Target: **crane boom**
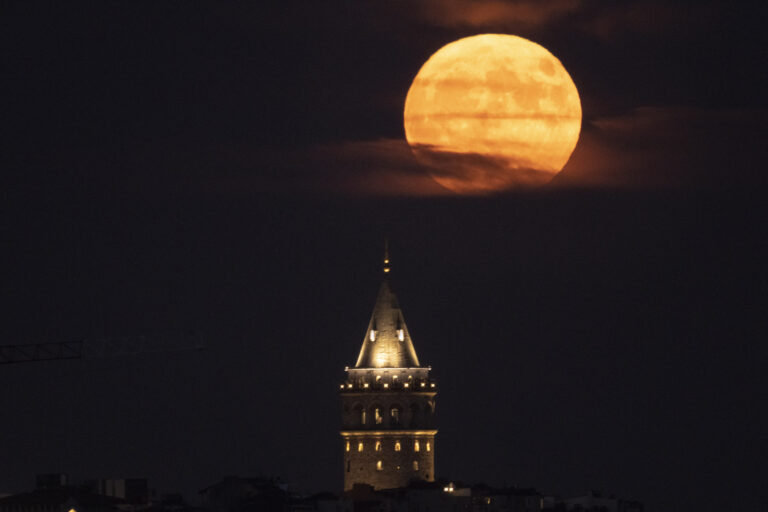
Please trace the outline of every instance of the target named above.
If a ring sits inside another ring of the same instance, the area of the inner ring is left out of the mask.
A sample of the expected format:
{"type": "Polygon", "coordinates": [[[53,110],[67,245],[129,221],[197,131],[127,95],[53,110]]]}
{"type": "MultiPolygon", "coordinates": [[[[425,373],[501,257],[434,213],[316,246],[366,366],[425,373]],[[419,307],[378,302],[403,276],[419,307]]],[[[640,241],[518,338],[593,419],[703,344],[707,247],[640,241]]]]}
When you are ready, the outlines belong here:
{"type": "Polygon", "coordinates": [[[203,349],[205,345],[202,335],[198,332],[165,332],[161,334],[99,338],[95,339],[30,344],[0,345],[0,364],[6,364],[30,362],[75,359],[97,359],[131,355],[149,352],[165,352],[203,349]]]}
{"type": "Polygon", "coordinates": [[[29,362],[74,359],[82,359],[82,354],[83,340],[76,340],[74,341],[32,344],[10,345],[0,345],[0,364],[5,364],[29,362]]]}

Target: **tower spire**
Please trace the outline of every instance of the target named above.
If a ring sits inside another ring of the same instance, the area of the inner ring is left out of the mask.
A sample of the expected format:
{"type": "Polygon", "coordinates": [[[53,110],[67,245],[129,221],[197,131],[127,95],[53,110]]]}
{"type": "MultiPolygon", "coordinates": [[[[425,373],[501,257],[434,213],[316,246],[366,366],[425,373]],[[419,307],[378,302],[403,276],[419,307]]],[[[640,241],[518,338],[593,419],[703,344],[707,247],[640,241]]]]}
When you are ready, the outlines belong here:
{"type": "Polygon", "coordinates": [[[389,239],[385,238],[384,249],[384,260],[383,271],[385,275],[389,274],[390,270],[391,270],[390,265],[389,253],[388,248],[388,240],[389,239]]]}

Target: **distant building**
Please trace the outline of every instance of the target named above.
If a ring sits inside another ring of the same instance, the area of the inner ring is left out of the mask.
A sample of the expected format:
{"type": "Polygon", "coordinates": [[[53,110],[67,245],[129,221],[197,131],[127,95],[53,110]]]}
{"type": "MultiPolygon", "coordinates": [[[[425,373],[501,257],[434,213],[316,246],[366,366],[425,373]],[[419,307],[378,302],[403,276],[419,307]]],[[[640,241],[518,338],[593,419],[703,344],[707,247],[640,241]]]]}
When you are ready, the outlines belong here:
{"type": "Polygon", "coordinates": [[[36,488],[30,492],[11,495],[0,499],[0,512],[113,512],[130,510],[130,504],[123,499],[98,494],[88,487],[68,485],[68,477],[63,474],[49,474],[45,475],[38,475],[36,488]]]}
{"type": "Polygon", "coordinates": [[[612,495],[605,496],[601,493],[597,491],[592,491],[587,494],[575,497],[563,499],[558,499],[549,497],[542,500],[542,511],[556,512],[643,512],[644,506],[642,502],[631,500],[620,499],[612,495]]]}
{"type": "Polygon", "coordinates": [[[145,478],[132,478],[128,479],[102,479],[89,481],[84,484],[98,494],[122,499],[133,505],[145,505],[149,504],[150,498],[150,493],[148,485],[148,480],[145,478]]]}
{"type": "Polygon", "coordinates": [[[235,476],[228,476],[218,482],[199,491],[202,507],[210,512],[281,512],[290,510],[291,498],[286,486],[273,479],[257,478],[242,478],[235,476]]]}
{"type": "Polygon", "coordinates": [[[389,284],[389,258],[385,251],[384,276],[355,367],[346,369],[347,379],[341,384],[342,412],[342,442],[344,490],[349,492],[357,484],[369,484],[374,490],[404,487],[413,481],[432,482],[435,478],[435,409],[436,383],[428,377],[431,368],[420,364],[397,299],[389,284]]]}
{"type": "Polygon", "coordinates": [[[506,488],[496,489],[485,486],[466,487],[452,483],[414,482],[408,487],[376,491],[372,486],[360,484],[355,485],[352,490],[345,492],[339,502],[339,512],[540,512],[541,495],[533,489],[506,488]]]}

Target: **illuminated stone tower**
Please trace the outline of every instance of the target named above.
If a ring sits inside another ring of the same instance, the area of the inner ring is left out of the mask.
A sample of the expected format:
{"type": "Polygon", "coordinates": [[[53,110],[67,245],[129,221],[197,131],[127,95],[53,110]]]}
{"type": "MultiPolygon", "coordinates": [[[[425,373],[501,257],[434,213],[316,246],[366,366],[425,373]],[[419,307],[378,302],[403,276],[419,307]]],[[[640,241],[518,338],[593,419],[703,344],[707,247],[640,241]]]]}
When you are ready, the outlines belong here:
{"type": "Polygon", "coordinates": [[[436,428],[434,420],[436,385],[429,377],[430,367],[421,367],[400,307],[389,283],[390,268],[388,255],[385,250],[384,276],[356,365],[352,368],[346,367],[347,379],[341,386],[342,410],[342,428],[341,432],[344,470],[344,489],[349,490],[357,483],[369,484],[378,489],[403,487],[413,480],[434,481],[435,466],[434,461],[436,428]]]}

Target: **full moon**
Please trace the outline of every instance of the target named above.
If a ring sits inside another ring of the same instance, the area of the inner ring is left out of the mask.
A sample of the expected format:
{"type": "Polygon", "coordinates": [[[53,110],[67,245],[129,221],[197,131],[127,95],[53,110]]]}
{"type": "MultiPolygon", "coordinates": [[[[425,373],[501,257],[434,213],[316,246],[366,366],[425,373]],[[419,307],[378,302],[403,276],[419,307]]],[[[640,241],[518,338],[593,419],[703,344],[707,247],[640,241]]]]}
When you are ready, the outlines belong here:
{"type": "Polygon", "coordinates": [[[444,46],[429,58],[419,71],[407,94],[404,111],[404,123],[406,138],[415,155],[439,184],[459,194],[485,194],[507,190],[520,186],[545,184],[564,167],[575,147],[580,133],[582,110],[576,86],[560,61],[541,45],[513,35],[483,34],[460,39],[444,46]]]}

